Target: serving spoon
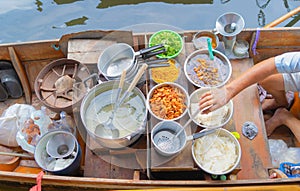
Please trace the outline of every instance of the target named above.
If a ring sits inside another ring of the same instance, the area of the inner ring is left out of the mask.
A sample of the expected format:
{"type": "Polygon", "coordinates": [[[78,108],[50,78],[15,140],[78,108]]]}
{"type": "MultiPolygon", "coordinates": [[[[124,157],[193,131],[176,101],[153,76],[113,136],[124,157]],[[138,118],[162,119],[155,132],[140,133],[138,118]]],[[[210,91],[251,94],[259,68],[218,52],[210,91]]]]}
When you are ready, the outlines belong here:
{"type": "Polygon", "coordinates": [[[124,83],[126,76],[126,70],[123,70],[123,71],[120,78],[119,86],[117,90],[115,104],[113,108],[112,112],[108,119],[108,120],[101,124],[98,124],[95,130],[95,132],[98,136],[99,135],[103,134],[103,128],[107,129],[111,131],[111,134],[113,138],[119,137],[119,130],[114,126],[112,122],[115,114],[115,112],[118,108],[117,104],[119,100],[121,92],[123,88],[124,83]]]}

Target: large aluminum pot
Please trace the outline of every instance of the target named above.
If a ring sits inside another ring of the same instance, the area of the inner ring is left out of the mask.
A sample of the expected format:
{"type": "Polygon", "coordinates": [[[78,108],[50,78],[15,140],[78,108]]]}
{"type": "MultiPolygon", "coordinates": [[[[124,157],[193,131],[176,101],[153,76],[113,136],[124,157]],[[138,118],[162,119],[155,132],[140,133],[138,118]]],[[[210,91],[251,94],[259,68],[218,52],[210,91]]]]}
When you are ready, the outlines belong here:
{"type": "MultiPolygon", "coordinates": [[[[96,131],[99,124],[104,124],[108,119],[114,106],[118,89],[119,80],[112,80],[110,81],[104,82],[93,87],[84,98],[81,104],[80,112],[81,120],[90,137],[94,139],[98,143],[104,147],[112,149],[116,149],[123,148],[130,145],[136,141],[144,132],[147,118],[147,111],[145,97],[141,91],[136,87],[132,91],[128,97],[121,106],[116,112],[113,122],[113,124],[119,131],[119,137],[112,137],[109,132],[111,130],[107,129],[108,133],[100,133],[96,131]]],[[[130,84],[125,82],[121,95],[127,90],[130,84]]]]}

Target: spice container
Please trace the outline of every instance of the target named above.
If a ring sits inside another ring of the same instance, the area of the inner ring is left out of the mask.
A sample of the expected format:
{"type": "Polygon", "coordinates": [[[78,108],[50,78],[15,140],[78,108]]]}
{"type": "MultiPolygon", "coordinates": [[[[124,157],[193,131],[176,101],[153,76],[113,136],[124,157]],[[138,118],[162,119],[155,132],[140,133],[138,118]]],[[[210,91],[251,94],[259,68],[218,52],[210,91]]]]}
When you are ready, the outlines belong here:
{"type": "Polygon", "coordinates": [[[178,78],[180,74],[180,69],[181,71],[180,64],[174,59],[169,59],[168,62],[171,65],[168,67],[162,67],[152,68],[151,71],[151,77],[153,81],[159,84],[159,83],[170,82],[175,82],[178,78]]]}

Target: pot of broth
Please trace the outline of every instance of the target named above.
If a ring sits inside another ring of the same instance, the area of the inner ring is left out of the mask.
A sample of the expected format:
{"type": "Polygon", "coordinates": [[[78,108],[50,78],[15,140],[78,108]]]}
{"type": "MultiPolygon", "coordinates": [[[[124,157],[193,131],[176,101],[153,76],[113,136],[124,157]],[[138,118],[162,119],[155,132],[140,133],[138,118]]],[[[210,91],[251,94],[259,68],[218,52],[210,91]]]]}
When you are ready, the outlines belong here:
{"type": "MultiPolygon", "coordinates": [[[[116,149],[123,148],[130,145],[136,141],[144,133],[147,117],[147,111],[145,98],[142,92],[136,87],[134,87],[127,97],[118,108],[114,110],[116,102],[115,102],[118,90],[119,80],[112,80],[110,81],[104,82],[93,87],[84,98],[81,104],[80,112],[81,120],[88,134],[98,143],[104,147],[112,149],[116,149]],[[118,137],[112,136],[111,129],[110,129],[102,125],[108,120],[113,111],[114,113],[114,117],[111,124],[119,131],[118,137]],[[101,131],[98,130],[99,126],[103,126],[101,131]]],[[[125,82],[120,95],[124,94],[130,85],[129,83],[125,82]]]]}

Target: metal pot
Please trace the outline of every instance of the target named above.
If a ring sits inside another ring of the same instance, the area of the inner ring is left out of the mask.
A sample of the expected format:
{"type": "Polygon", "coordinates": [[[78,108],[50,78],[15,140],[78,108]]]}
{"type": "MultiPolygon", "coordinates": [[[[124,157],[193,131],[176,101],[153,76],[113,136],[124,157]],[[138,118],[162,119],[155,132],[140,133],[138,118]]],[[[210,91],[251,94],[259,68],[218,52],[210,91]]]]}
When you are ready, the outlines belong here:
{"type": "MultiPolygon", "coordinates": [[[[145,98],[142,92],[136,87],[132,91],[127,99],[126,99],[119,112],[117,111],[115,115],[117,116],[113,122],[115,127],[119,129],[119,137],[113,138],[109,133],[97,134],[95,130],[96,130],[97,125],[101,124],[107,119],[110,114],[115,103],[118,88],[119,80],[112,80],[110,81],[104,82],[93,87],[87,94],[84,98],[81,104],[80,112],[81,120],[87,132],[96,142],[100,144],[104,147],[114,149],[123,148],[135,142],[142,134],[145,130],[146,121],[147,117],[147,111],[145,98]]],[[[123,94],[130,84],[125,82],[121,94],[123,94]]]]}
{"type": "Polygon", "coordinates": [[[82,154],[82,152],[79,144],[76,138],[72,133],[65,131],[58,130],[54,130],[47,133],[40,138],[37,144],[35,149],[34,156],[35,160],[39,166],[48,172],[50,172],[56,175],[78,175],[82,154]],[[58,160],[57,159],[50,156],[47,152],[46,148],[49,141],[52,137],[59,135],[60,135],[62,139],[64,136],[68,136],[72,138],[75,143],[75,147],[69,148],[72,149],[72,153],[69,155],[65,157],[58,160]]]}
{"type": "Polygon", "coordinates": [[[108,80],[115,80],[119,79],[123,70],[126,70],[126,81],[131,81],[135,75],[137,71],[138,66],[137,59],[140,55],[144,59],[150,58],[152,56],[165,52],[164,46],[162,44],[148,48],[142,49],[136,52],[134,50],[131,46],[125,43],[116,43],[106,48],[99,57],[97,65],[98,69],[104,77],[108,80]]]}

